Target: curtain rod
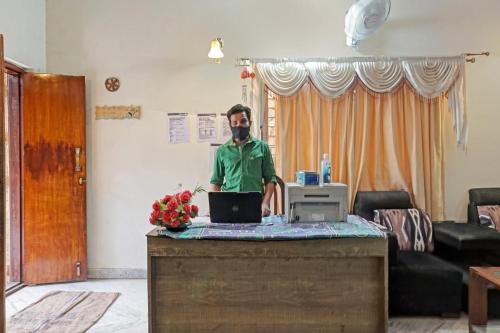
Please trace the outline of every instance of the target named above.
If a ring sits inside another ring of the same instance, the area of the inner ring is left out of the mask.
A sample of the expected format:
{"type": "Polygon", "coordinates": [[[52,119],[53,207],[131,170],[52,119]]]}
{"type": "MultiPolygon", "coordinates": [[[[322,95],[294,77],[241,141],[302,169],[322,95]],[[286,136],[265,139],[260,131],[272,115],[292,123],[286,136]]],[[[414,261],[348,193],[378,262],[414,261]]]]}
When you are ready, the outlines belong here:
{"type": "MultiPolygon", "coordinates": [[[[403,56],[399,57],[381,56],[351,57],[335,57],[313,58],[289,58],[285,57],[279,58],[259,58],[241,57],[237,57],[235,67],[243,66],[247,66],[253,63],[269,63],[292,62],[304,63],[309,62],[326,62],[343,60],[344,61],[356,61],[362,59],[367,60],[371,59],[376,60],[413,60],[426,59],[449,58],[459,57],[457,56],[403,56]]],[[[487,51],[476,53],[465,53],[458,56],[472,57],[470,58],[466,58],[466,62],[475,63],[475,56],[489,56],[491,52],[487,51]]]]}

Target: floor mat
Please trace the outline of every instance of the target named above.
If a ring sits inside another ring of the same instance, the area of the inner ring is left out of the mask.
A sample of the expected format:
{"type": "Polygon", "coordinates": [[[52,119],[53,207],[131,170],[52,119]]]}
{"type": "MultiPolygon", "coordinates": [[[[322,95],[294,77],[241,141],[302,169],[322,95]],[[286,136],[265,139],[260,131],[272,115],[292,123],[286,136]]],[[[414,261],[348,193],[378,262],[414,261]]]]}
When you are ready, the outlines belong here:
{"type": "Polygon", "coordinates": [[[120,293],[98,292],[83,291],[85,292],[54,291],[45,295],[40,299],[12,316],[7,321],[7,332],[11,333],[75,333],[84,332],[98,321],[117,298],[120,293]]]}

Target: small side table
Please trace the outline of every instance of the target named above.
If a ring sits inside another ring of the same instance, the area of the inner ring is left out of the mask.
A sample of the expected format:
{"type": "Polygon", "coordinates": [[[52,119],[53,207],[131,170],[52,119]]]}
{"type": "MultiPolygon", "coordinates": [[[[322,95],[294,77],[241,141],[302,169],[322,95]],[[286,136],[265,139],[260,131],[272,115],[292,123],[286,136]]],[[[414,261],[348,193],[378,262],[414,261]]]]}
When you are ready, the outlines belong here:
{"type": "Polygon", "coordinates": [[[469,308],[469,328],[473,325],[485,326],[487,323],[487,288],[488,284],[492,284],[496,288],[500,290],[500,267],[470,267],[469,283],[468,287],[469,299],[468,310],[469,308]]]}

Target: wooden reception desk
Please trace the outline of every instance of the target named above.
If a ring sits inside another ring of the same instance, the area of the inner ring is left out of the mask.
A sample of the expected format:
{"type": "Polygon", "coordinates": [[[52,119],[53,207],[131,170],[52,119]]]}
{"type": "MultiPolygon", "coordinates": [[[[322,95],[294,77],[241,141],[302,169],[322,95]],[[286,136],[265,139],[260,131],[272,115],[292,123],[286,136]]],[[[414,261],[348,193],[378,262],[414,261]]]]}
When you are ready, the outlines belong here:
{"type": "Polygon", "coordinates": [[[156,229],[147,234],[148,270],[149,332],[188,333],[214,332],[249,333],[289,333],[342,332],[376,333],[387,332],[388,305],[387,290],[387,240],[383,238],[345,238],[310,240],[276,241],[181,240],[159,236],[156,229]]]}

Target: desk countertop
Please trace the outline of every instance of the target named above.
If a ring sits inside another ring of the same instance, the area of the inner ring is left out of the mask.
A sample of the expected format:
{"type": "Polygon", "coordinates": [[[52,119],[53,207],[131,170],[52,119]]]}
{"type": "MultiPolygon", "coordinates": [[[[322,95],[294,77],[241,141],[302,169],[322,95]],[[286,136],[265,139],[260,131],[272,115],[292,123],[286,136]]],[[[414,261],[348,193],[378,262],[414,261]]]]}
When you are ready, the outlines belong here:
{"type": "Polygon", "coordinates": [[[348,215],[347,222],[329,222],[307,223],[287,223],[283,216],[271,216],[263,219],[262,223],[254,224],[229,224],[211,223],[207,220],[195,220],[192,225],[182,232],[174,232],[166,230],[162,228],[156,228],[146,235],[149,237],[167,237],[177,239],[214,239],[258,241],[281,240],[316,239],[347,238],[362,237],[381,238],[385,238],[385,233],[374,224],[354,215],[348,215]]]}

